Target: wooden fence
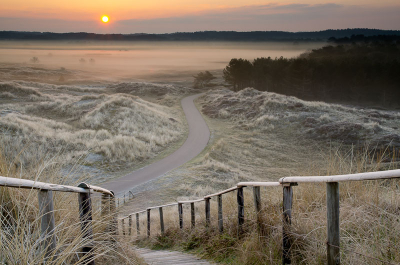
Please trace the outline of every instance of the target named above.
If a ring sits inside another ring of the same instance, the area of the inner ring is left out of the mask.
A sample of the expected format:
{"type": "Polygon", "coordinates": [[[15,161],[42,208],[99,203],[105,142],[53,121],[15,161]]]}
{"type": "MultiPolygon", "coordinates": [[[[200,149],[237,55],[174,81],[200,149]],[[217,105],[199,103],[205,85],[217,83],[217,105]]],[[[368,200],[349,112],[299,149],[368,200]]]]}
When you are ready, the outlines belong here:
{"type": "Polygon", "coordinates": [[[132,234],[132,217],[136,216],[136,224],[137,234],[140,235],[139,218],[139,214],[147,212],[147,236],[150,237],[151,218],[151,210],[155,209],[159,210],[161,233],[165,232],[163,216],[163,207],[178,206],[179,228],[183,229],[183,204],[190,204],[191,228],[195,228],[195,210],[194,203],[205,201],[205,222],[206,226],[210,226],[210,220],[211,216],[210,207],[210,199],[217,196],[218,208],[218,230],[222,233],[224,229],[223,224],[222,195],[237,190],[237,200],[238,210],[237,215],[238,235],[240,236],[243,231],[243,225],[245,224],[244,211],[244,204],[243,187],[253,187],[253,197],[255,208],[257,224],[260,230],[262,226],[261,213],[261,204],[260,187],[280,187],[283,189],[282,230],[282,264],[291,264],[291,251],[292,243],[290,235],[292,216],[293,187],[301,183],[326,183],[327,225],[327,264],[332,265],[340,264],[339,207],[339,182],[350,181],[376,180],[383,179],[400,178],[400,170],[383,171],[343,175],[328,176],[285,177],[276,182],[240,182],[235,187],[213,194],[205,196],[201,199],[186,201],[179,201],[175,203],[151,207],[144,210],[132,213],[127,216],[120,218],[123,235],[132,234]],[[125,231],[125,220],[128,219],[128,232],[125,231]]]}
{"type": "Polygon", "coordinates": [[[77,187],[47,183],[29,180],[5,177],[0,176],[0,186],[6,187],[30,189],[35,189],[39,190],[38,194],[39,208],[39,212],[41,219],[41,235],[43,247],[45,251],[46,259],[50,259],[50,256],[54,251],[56,247],[55,223],[54,212],[53,191],[78,193],[79,211],[82,234],[83,238],[87,244],[82,248],[82,252],[85,258],[85,264],[95,265],[94,258],[92,251],[93,247],[92,210],[92,206],[91,195],[94,191],[102,194],[101,203],[101,207],[102,215],[107,214],[111,214],[111,217],[109,227],[112,233],[117,234],[117,222],[115,198],[113,192],[96,186],[89,185],[85,183],[80,183],[77,187]]]}
{"type": "Polygon", "coordinates": [[[131,191],[126,191],[121,194],[118,195],[118,194],[115,195],[116,199],[116,205],[117,207],[121,207],[126,203],[127,203],[132,199],[134,198],[133,192],[131,191]]]}

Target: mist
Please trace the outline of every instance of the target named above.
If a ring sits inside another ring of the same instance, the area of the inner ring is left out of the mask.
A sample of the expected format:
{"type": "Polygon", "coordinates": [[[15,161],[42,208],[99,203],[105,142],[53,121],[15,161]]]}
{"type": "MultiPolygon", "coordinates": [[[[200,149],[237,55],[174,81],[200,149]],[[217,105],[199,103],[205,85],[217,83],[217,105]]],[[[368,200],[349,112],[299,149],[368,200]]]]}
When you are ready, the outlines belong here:
{"type": "MultiPolygon", "coordinates": [[[[246,42],[132,42],[72,41],[68,42],[38,41],[1,41],[0,46],[0,64],[9,63],[27,67],[49,68],[54,70],[61,69],[65,71],[62,78],[63,82],[83,81],[90,82],[95,80],[114,81],[137,79],[151,81],[188,80],[196,72],[206,70],[221,71],[232,58],[241,58],[252,60],[258,57],[280,57],[289,58],[296,57],[308,50],[321,47],[326,43],[319,42],[301,43],[283,42],[285,43],[271,42],[250,43],[246,42]],[[32,57],[38,58],[37,62],[33,62],[32,57]]],[[[47,78],[35,81],[59,82],[61,77],[56,75],[47,78]]],[[[17,78],[34,78],[24,75],[17,78]]],[[[10,76],[0,76],[9,80],[10,76]]]]}

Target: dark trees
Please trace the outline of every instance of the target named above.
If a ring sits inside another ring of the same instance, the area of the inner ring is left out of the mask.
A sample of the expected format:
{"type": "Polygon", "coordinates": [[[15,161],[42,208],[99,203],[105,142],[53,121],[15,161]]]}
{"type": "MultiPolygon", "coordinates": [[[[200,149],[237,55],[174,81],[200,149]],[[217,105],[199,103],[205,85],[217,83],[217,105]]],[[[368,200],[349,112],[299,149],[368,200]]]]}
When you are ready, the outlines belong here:
{"type": "Polygon", "coordinates": [[[287,59],[282,57],[273,59],[269,58],[257,58],[252,62],[242,59],[232,59],[224,71],[224,80],[231,85],[233,90],[238,91],[250,85],[258,90],[274,92],[294,96],[308,100],[321,100],[335,102],[347,102],[399,106],[400,102],[400,44],[392,42],[363,43],[333,46],[328,46],[314,50],[308,54],[294,59],[287,59]]]}
{"type": "Polygon", "coordinates": [[[201,72],[194,76],[194,88],[202,88],[209,85],[212,80],[216,79],[216,77],[208,71],[204,71],[206,72],[201,72]]]}
{"type": "Polygon", "coordinates": [[[225,81],[233,86],[233,90],[236,91],[240,90],[251,85],[253,78],[252,79],[253,66],[251,62],[247,60],[243,59],[239,58],[241,59],[231,59],[231,60],[228,65],[223,71],[223,77],[225,81]]]}

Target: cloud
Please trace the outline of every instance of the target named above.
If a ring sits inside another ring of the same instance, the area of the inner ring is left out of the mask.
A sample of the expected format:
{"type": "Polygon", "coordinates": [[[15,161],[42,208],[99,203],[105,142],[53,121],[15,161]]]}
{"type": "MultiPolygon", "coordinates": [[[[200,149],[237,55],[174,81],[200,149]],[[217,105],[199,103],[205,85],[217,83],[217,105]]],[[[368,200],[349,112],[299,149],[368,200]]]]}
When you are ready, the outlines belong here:
{"type": "Polygon", "coordinates": [[[184,31],[223,30],[249,31],[264,30],[305,31],[312,31],[336,28],[363,28],[400,29],[400,5],[381,7],[346,5],[331,3],[329,4],[288,4],[284,5],[272,4],[249,6],[245,6],[238,8],[227,8],[210,10],[178,17],[150,19],[134,19],[117,21],[107,27],[92,21],[77,21],[55,20],[18,18],[0,18],[0,24],[3,30],[32,30],[61,32],[78,31],[83,31],[103,33],[135,33],[139,32],[158,33],[184,31]]]}
{"type": "Polygon", "coordinates": [[[305,4],[275,5],[247,6],[239,8],[232,8],[219,10],[188,16],[147,20],[127,20],[118,22],[121,28],[128,29],[140,28],[145,32],[197,31],[202,30],[241,30],[245,31],[258,30],[312,31],[333,28],[354,28],[359,27],[363,28],[400,29],[400,6],[381,8],[357,6],[350,6],[335,4],[330,4],[313,5],[305,4]]]}

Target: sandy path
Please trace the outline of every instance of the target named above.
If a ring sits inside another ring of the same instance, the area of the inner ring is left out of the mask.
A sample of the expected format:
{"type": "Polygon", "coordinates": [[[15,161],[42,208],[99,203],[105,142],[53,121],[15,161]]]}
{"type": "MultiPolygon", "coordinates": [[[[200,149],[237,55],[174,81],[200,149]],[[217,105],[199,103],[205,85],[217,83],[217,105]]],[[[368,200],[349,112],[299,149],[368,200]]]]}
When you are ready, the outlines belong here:
{"type": "Polygon", "coordinates": [[[207,145],[210,137],[210,133],[209,128],[194,104],[194,100],[202,94],[196,94],[182,99],[181,104],[187,120],[189,129],[188,137],[182,146],[172,154],[152,164],[124,176],[103,184],[101,186],[107,189],[114,191],[115,194],[119,194],[127,191],[131,189],[135,186],[156,178],[182,165],[196,157],[207,145]]]}

